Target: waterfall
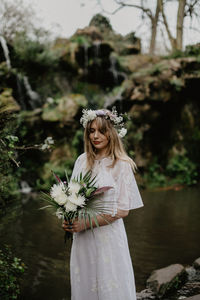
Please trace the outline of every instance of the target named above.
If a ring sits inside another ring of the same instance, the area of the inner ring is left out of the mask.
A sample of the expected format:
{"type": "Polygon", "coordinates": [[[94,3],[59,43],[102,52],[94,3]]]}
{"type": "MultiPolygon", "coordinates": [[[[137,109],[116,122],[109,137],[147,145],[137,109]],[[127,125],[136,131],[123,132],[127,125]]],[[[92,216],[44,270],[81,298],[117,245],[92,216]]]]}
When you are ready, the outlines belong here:
{"type": "Polygon", "coordinates": [[[97,41],[99,40],[95,41],[94,41],[93,45],[95,46],[95,59],[97,59],[100,55],[100,49],[101,41],[97,41]]]}
{"type": "Polygon", "coordinates": [[[20,75],[18,74],[16,75],[17,87],[18,95],[19,103],[22,109],[22,110],[26,110],[26,104],[24,100],[23,86],[22,85],[21,81],[22,79],[20,75]]]}
{"type": "Polygon", "coordinates": [[[9,50],[7,44],[7,43],[4,37],[0,35],[0,41],[3,51],[6,61],[6,63],[9,70],[11,67],[11,63],[9,55],[9,50]]]}
{"type": "Polygon", "coordinates": [[[86,44],[83,45],[84,53],[84,74],[87,75],[88,71],[88,45],[86,44]]]}
{"type": "Polygon", "coordinates": [[[37,103],[38,105],[40,101],[40,97],[38,93],[32,90],[32,88],[30,84],[27,76],[24,76],[23,79],[25,88],[28,95],[31,101],[30,100],[30,105],[33,109],[37,107],[37,103]]]}
{"type": "Polygon", "coordinates": [[[114,84],[118,84],[118,72],[116,68],[116,65],[117,61],[115,57],[116,56],[110,55],[110,64],[111,64],[110,68],[110,72],[112,73],[114,81],[114,84]]]}
{"type": "Polygon", "coordinates": [[[26,181],[21,181],[20,183],[21,187],[20,191],[22,192],[20,193],[29,194],[30,193],[32,189],[26,181]]]}

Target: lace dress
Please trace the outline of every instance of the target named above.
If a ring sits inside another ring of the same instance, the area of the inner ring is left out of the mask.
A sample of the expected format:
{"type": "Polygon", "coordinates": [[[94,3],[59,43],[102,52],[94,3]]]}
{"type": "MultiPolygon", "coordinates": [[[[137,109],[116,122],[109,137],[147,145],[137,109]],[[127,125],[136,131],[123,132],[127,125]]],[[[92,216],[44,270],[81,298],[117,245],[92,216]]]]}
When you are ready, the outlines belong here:
{"type": "MultiPolygon", "coordinates": [[[[93,230],[88,230],[73,234],[73,239],[70,262],[71,290],[71,300],[136,300],[136,294],[134,276],[123,219],[118,219],[112,223],[104,226],[94,228],[93,230]]],[[[114,215],[117,209],[129,210],[141,207],[143,203],[130,164],[127,162],[119,160],[113,168],[107,168],[111,163],[111,159],[108,157],[95,161],[93,169],[93,174],[97,176],[98,187],[111,185],[113,188],[103,194],[101,201],[105,201],[114,200],[111,213],[114,215]]],[[[81,171],[84,173],[86,169],[86,154],[84,153],[76,160],[72,176],[72,178],[76,177],[81,171]]]]}

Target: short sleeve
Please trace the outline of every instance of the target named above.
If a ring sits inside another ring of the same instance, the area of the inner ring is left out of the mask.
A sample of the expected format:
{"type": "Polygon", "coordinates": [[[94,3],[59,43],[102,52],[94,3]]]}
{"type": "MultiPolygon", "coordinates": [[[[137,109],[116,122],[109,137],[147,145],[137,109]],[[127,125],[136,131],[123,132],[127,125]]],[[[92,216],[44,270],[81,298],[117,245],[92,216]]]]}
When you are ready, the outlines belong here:
{"type": "Polygon", "coordinates": [[[131,166],[128,161],[118,161],[117,163],[118,165],[115,171],[116,173],[116,186],[117,194],[116,192],[117,198],[117,208],[123,210],[129,210],[138,208],[143,206],[144,205],[137,185],[131,166]]]}
{"type": "Polygon", "coordinates": [[[82,154],[76,159],[72,173],[71,178],[72,179],[77,178],[77,177],[80,173],[81,172],[83,167],[83,163],[85,162],[85,156],[86,156],[84,152],[83,154],[82,154]]]}

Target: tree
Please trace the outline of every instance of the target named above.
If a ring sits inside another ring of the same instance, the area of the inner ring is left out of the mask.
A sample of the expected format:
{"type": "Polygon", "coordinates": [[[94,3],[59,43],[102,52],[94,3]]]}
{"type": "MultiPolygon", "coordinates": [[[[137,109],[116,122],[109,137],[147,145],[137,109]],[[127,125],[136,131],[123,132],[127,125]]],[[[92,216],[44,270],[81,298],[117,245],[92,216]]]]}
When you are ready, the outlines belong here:
{"type": "MultiPolygon", "coordinates": [[[[132,3],[128,3],[125,1],[118,0],[114,0],[114,2],[118,5],[117,9],[112,12],[111,14],[115,14],[116,13],[120,10],[125,7],[131,7],[140,10],[142,13],[142,20],[145,16],[150,20],[151,24],[151,34],[149,50],[150,54],[153,54],[155,50],[156,40],[157,30],[158,26],[159,16],[161,12],[161,4],[162,0],[156,0],[157,3],[156,6],[155,12],[153,12],[153,9],[147,6],[145,2],[147,2],[142,0],[140,5],[132,3]]],[[[97,0],[98,2],[101,6],[102,8],[101,1],[102,0],[97,0]]],[[[106,12],[104,9],[103,10],[106,12]]]]}
{"type": "MultiPolygon", "coordinates": [[[[136,4],[136,0],[128,3],[126,0],[114,0],[118,7],[110,14],[114,14],[125,7],[131,7],[140,10],[142,13],[142,20],[145,16],[150,20],[151,24],[151,30],[149,50],[149,54],[154,54],[156,46],[156,39],[158,28],[163,29],[164,26],[167,36],[171,46],[171,50],[182,50],[183,42],[184,23],[184,19],[187,15],[191,18],[195,17],[199,18],[200,6],[199,0],[157,0],[151,1],[146,0],[140,0],[140,4],[136,4]],[[170,2],[177,2],[178,6],[176,20],[176,33],[174,37],[170,29],[168,19],[166,15],[165,6],[170,2]],[[155,4],[156,1],[156,5],[154,8],[152,4],[155,4]]],[[[102,0],[97,0],[100,5],[102,0]]]]}
{"type": "Polygon", "coordinates": [[[169,24],[168,24],[164,9],[164,4],[162,0],[162,5],[162,9],[161,7],[164,25],[171,45],[172,50],[182,50],[183,44],[184,23],[184,21],[185,17],[189,16],[191,18],[195,17],[199,18],[200,7],[199,0],[178,0],[178,6],[176,22],[176,35],[174,38],[169,28],[169,24]]]}
{"type": "Polygon", "coordinates": [[[25,5],[23,1],[21,0],[17,0],[13,1],[9,0],[1,0],[0,5],[0,35],[2,35],[8,42],[12,42],[16,36],[19,32],[25,32],[23,33],[31,32],[34,28],[34,24],[33,26],[35,15],[33,8],[29,5],[25,5]]]}

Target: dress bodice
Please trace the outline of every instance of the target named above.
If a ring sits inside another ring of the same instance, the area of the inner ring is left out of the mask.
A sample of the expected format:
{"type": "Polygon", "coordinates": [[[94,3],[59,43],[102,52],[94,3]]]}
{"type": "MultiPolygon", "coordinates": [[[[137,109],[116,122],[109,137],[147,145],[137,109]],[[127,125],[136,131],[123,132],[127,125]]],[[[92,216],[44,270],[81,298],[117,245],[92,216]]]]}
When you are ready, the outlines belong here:
{"type": "MultiPolygon", "coordinates": [[[[143,202],[131,167],[129,162],[121,160],[117,161],[114,167],[110,167],[112,163],[112,159],[109,157],[105,157],[100,159],[95,160],[94,165],[92,171],[92,175],[96,177],[96,183],[98,187],[109,186],[113,188],[101,195],[101,201],[112,202],[112,214],[115,214],[117,209],[128,210],[138,208],[143,206],[143,202]]],[[[72,175],[72,178],[76,178],[82,171],[83,175],[87,170],[87,160],[86,153],[83,153],[77,158],[72,175]]]]}

